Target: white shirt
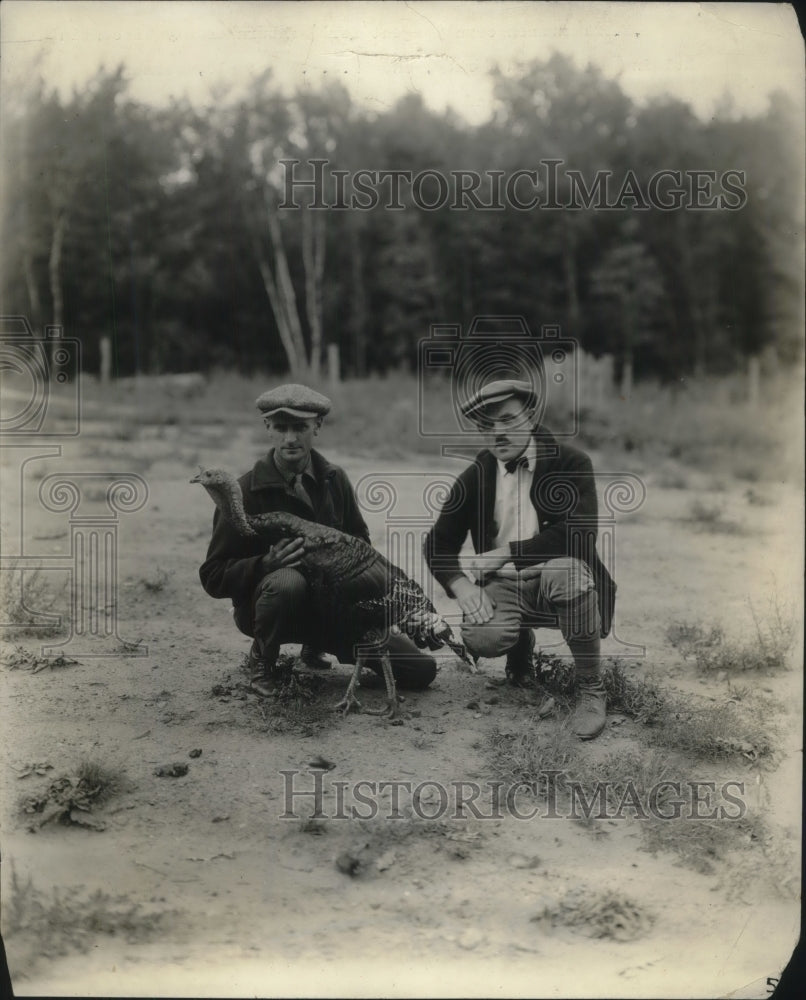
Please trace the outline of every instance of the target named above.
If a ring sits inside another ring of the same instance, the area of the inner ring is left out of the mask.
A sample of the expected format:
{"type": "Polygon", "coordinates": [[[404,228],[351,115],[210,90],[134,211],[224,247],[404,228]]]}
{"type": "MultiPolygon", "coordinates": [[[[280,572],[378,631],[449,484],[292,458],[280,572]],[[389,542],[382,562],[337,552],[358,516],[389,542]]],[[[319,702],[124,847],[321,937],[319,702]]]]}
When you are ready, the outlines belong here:
{"type": "Polygon", "coordinates": [[[506,472],[505,463],[499,460],[497,466],[496,494],[494,516],[497,527],[497,533],[493,540],[493,547],[497,548],[502,547],[513,541],[530,538],[539,532],[538,515],[530,499],[530,491],[537,458],[537,447],[533,438],[522,456],[527,460],[527,465],[521,465],[512,473],[506,472]]]}

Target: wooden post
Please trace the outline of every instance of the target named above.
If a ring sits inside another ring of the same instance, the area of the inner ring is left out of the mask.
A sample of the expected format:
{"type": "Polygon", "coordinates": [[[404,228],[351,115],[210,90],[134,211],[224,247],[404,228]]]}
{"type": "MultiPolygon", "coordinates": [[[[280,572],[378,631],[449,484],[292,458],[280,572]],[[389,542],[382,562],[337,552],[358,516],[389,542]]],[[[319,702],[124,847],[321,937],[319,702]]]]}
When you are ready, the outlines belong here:
{"type": "Polygon", "coordinates": [[[748,359],[748,401],[751,407],[757,407],[760,399],[760,361],[758,356],[750,356],[748,359]]]}
{"type": "Polygon", "coordinates": [[[101,384],[105,385],[109,383],[111,375],[111,342],[109,336],[102,336],[100,339],[100,378],[101,384]]]}
{"type": "Polygon", "coordinates": [[[622,369],[620,393],[622,399],[627,400],[631,397],[633,382],[633,360],[631,351],[625,353],[622,369]]]}
{"type": "Polygon", "coordinates": [[[340,356],[338,344],[330,343],[327,348],[328,366],[328,375],[330,388],[334,389],[340,384],[340,356]]]}

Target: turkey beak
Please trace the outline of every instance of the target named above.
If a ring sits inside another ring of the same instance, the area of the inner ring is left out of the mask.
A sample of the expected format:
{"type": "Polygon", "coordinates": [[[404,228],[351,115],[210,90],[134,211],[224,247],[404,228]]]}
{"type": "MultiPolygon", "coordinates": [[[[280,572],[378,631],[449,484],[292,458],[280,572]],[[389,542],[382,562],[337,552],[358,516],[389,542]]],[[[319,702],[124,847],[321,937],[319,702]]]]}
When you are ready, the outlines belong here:
{"type": "Polygon", "coordinates": [[[196,475],[190,480],[189,479],[189,483],[193,484],[202,482],[201,481],[201,472],[196,475]]]}

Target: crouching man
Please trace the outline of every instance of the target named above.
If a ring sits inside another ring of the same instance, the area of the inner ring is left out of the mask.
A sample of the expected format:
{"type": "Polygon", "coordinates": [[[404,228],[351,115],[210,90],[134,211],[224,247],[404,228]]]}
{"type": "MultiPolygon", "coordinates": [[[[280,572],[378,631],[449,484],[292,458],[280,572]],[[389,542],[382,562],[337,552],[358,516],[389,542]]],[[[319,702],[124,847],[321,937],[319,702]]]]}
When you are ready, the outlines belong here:
{"type": "Polygon", "coordinates": [[[559,442],[539,420],[536,395],[527,381],[501,380],[488,383],[465,403],[462,410],[484,432],[489,444],[459,476],[424,544],[430,572],[463,611],[463,640],[473,655],[493,658],[506,654],[506,677],[515,687],[531,683],[535,641],[532,627],[559,627],[573,657],[580,695],[572,720],[573,731],[582,739],[596,738],[606,724],[606,697],[600,674],[600,639],[610,631],[616,586],[596,552],[597,499],[591,461],[584,452],[559,442]],[[473,580],[463,571],[458,557],[469,531],[476,555],[467,566],[473,580]]]}
{"type": "MultiPolygon", "coordinates": [[[[251,690],[265,697],[289,677],[278,672],[278,657],[282,643],[302,643],[301,659],[309,668],[329,669],[330,665],[322,651],[335,652],[343,662],[354,662],[352,650],[343,648],[336,637],[324,633],[310,602],[307,581],[298,568],[302,539],[283,540],[271,546],[265,538],[242,536],[216,509],[207,557],[199,571],[202,586],[211,597],[232,599],[236,627],[254,639],[248,659],[251,690]]],[[[332,404],[325,396],[305,386],[288,383],[262,394],[256,401],[268,433],[270,451],[239,479],[247,515],[280,511],[335,528],[370,543],[368,528],[358,507],[350,481],[342,469],[328,462],[312,445],[332,404]]],[[[403,689],[425,689],[436,676],[436,660],[420,651],[408,637],[394,634],[389,636],[389,653],[396,684],[403,689]]],[[[376,670],[372,660],[366,664],[376,670]]]]}

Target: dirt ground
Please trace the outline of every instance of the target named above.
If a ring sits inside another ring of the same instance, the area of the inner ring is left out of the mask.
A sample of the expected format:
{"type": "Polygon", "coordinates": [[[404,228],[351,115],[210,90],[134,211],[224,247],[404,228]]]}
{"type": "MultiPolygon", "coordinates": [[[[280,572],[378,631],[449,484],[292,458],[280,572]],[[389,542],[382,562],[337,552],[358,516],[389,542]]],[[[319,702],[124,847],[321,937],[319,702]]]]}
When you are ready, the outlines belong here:
{"type": "MultiPolygon", "coordinates": [[[[350,671],[344,665],[319,676],[313,701],[295,717],[274,715],[238,687],[249,641],[234,628],[227,601],[214,602],[202,592],[196,572],[205,552],[214,508],[204,491],[187,483],[200,463],[245,470],[261,452],[251,429],[231,443],[217,426],[135,426],[124,440],[109,438],[109,415],[87,411],[80,438],[62,440],[60,455],[3,450],[4,554],[13,555],[21,504],[26,555],[69,556],[69,514],[45,511],[36,494],[49,473],[137,472],[148,484],[143,508],[118,515],[118,635],[95,656],[66,645],[64,655],[78,661],[36,669],[13,663],[15,646],[37,654],[43,641],[30,635],[5,642],[2,678],[2,872],[3,929],[16,995],[169,995],[763,996],[792,953],[799,927],[799,903],[751,849],[702,873],[668,852],[648,853],[636,821],[610,822],[594,831],[570,820],[461,818],[430,822],[283,819],[286,770],[300,770],[299,788],[312,788],[312,760],[333,762],[322,781],[485,781],[493,777],[485,745],[486,734],[531,722],[549,728],[562,722],[536,718],[533,694],[495,686],[504,661],[484,661],[475,676],[441,653],[438,678],[427,692],[406,694],[402,726],[363,713],[345,718],[328,710],[345,688],[350,671]],[[49,933],[9,932],[10,906],[28,878],[45,899],[57,888],[69,921],[98,889],[139,909],[145,918],[129,930],[90,935],[87,950],[56,949],[49,933]],[[117,794],[93,810],[104,830],[52,822],[31,833],[19,802],[89,760],[126,773],[117,794]],[[581,929],[532,920],[546,903],[575,888],[628,895],[653,922],[634,941],[590,937],[581,929]],[[177,762],[188,765],[184,777],[159,777],[154,769],[177,762]],[[355,878],[343,870],[345,856],[362,860],[355,878]],[[31,762],[53,767],[21,776],[31,762]]],[[[657,473],[594,454],[598,471],[637,471],[647,484],[644,506],[617,520],[617,630],[605,643],[606,655],[632,657],[632,671],[719,704],[729,696],[729,676],[702,678],[665,637],[672,621],[721,622],[732,634],[751,635],[748,600],[763,611],[773,591],[799,611],[802,550],[793,551],[790,526],[802,524],[802,499],[793,483],[756,482],[751,503],[747,483],[686,471],[686,489],[668,487],[657,473]],[[693,496],[718,502],[741,531],[709,532],[682,520],[693,496]]],[[[764,816],[774,837],[772,855],[799,860],[801,753],[800,646],[794,645],[791,670],[746,679],[779,699],[776,768],[764,770],[740,758],[718,767],[704,762],[694,777],[726,776],[745,782],[748,809],[764,816]]],[[[324,436],[320,447],[358,483],[365,475],[389,473],[404,511],[421,505],[423,481],[461,468],[455,461],[379,462],[335,451],[324,436]]],[[[641,723],[613,715],[603,736],[583,748],[592,760],[634,744],[641,723]]],[[[104,489],[93,487],[79,513],[93,516],[106,510],[104,489]]],[[[385,514],[366,513],[376,545],[388,544],[385,514]]],[[[67,574],[51,567],[50,581],[66,585],[56,609],[66,608],[67,574]]],[[[383,690],[366,683],[360,696],[379,704],[383,690]]],[[[556,633],[538,632],[538,643],[556,647],[556,633]]],[[[438,608],[448,613],[454,606],[438,590],[438,608]]]]}

